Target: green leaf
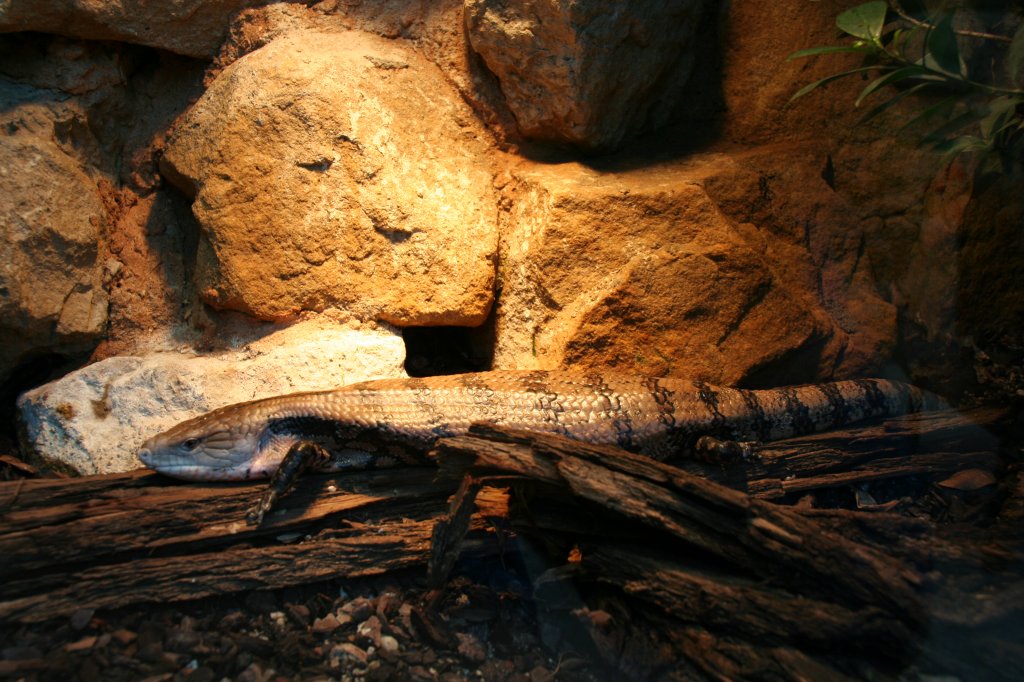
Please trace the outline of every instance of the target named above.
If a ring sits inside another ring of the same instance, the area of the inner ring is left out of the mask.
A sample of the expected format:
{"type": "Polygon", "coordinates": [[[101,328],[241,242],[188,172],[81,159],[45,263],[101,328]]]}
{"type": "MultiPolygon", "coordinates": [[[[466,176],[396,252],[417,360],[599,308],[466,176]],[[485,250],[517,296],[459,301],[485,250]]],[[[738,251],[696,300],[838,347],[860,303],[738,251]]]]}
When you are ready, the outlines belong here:
{"type": "Polygon", "coordinates": [[[852,8],[838,15],[836,22],[838,28],[851,35],[878,44],[884,27],[886,14],[888,10],[888,4],[883,0],[876,0],[852,8]]]}
{"type": "Polygon", "coordinates": [[[921,83],[906,90],[900,92],[888,100],[876,106],[867,112],[859,119],[858,123],[864,123],[879,115],[905,98],[931,85],[930,83],[921,83]]]}
{"type": "Polygon", "coordinates": [[[1024,98],[1012,96],[1004,96],[992,100],[988,105],[988,114],[978,123],[983,139],[991,140],[1005,130],[1024,123],[1016,114],[1017,106],[1024,102],[1024,98]]]}
{"type": "Polygon", "coordinates": [[[1016,85],[1024,85],[1024,48],[1024,23],[1022,23],[1014,35],[1012,41],[1008,50],[1006,59],[1011,79],[1016,85]]]}
{"type": "Polygon", "coordinates": [[[867,46],[844,45],[842,46],[825,46],[803,49],[788,55],[787,60],[790,60],[822,54],[837,53],[872,53],[876,50],[867,46]]]}
{"type": "MultiPolygon", "coordinates": [[[[937,147],[945,143],[950,135],[969,126],[982,120],[988,115],[989,111],[987,107],[983,107],[978,109],[969,109],[961,113],[927,135],[922,141],[923,144],[929,144],[937,147]]],[[[960,137],[969,137],[967,136],[957,136],[960,137]]]]}
{"type": "Polygon", "coordinates": [[[926,69],[920,66],[913,65],[893,70],[887,74],[878,78],[865,87],[855,101],[855,106],[859,106],[864,99],[880,88],[905,79],[920,76],[927,73],[926,69]]]}
{"type": "Polygon", "coordinates": [[[993,147],[989,142],[975,136],[965,135],[938,143],[933,146],[934,151],[940,152],[951,156],[965,152],[983,151],[990,151],[993,147]]]}
{"type": "Polygon", "coordinates": [[[952,25],[952,14],[944,15],[933,29],[928,32],[926,43],[929,52],[937,66],[948,73],[962,75],[960,58],[956,35],[952,25]]]}
{"type": "Polygon", "coordinates": [[[948,117],[959,99],[956,95],[946,98],[938,103],[929,107],[906,123],[898,130],[900,134],[908,132],[913,128],[936,116],[948,117]]]}
{"type": "Polygon", "coordinates": [[[853,74],[876,70],[881,67],[875,66],[867,66],[854,69],[843,72],[826,77],[812,83],[802,88],[790,98],[791,102],[828,83],[832,82],[853,74]]]}
{"type": "Polygon", "coordinates": [[[979,130],[983,139],[990,140],[993,138],[993,130],[997,131],[1000,126],[1000,120],[1005,112],[990,111],[979,121],[979,130]]]}

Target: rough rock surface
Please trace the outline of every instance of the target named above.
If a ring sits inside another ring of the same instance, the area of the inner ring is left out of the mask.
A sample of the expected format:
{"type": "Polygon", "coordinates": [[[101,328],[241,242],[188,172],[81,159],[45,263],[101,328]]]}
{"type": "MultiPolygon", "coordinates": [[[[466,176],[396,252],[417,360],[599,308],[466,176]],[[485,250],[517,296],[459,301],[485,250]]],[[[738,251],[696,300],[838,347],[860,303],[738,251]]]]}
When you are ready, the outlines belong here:
{"type": "Polygon", "coordinates": [[[29,353],[79,353],[88,350],[102,334],[107,316],[107,298],[101,284],[101,267],[97,262],[98,241],[107,218],[95,181],[55,140],[55,126],[71,126],[77,114],[50,97],[47,92],[0,81],[0,100],[6,106],[0,114],[4,132],[0,138],[0,339],[0,380],[29,353]]]}
{"type": "Polygon", "coordinates": [[[22,395],[18,402],[20,427],[23,449],[51,467],[84,475],[132,470],[141,466],[135,454],[143,440],[177,423],[223,405],[304,390],[327,389],[368,379],[403,376],[404,345],[398,333],[382,329],[355,329],[313,320],[296,324],[236,350],[207,355],[188,353],[160,353],[142,357],[120,356],[100,361],[22,395]]]}
{"type": "MultiPolygon", "coordinates": [[[[91,261],[97,276],[89,281],[97,295],[98,327],[85,335],[58,339],[19,327],[11,342],[1,333],[0,355],[8,351],[0,376],[24,357],[23,370],[41,366],[35,358],[52,354],[71,356],[68,366],[78,366],[97,341],[126,354],[139,354],[134,348],[138,334],[162,336],[181,327],[186,270],[194,258],[196,225],[186,202],[171,188],[162,188],[154,158],[168,126],[199,93],[203,70],[198,61],[143,47],[105,42],[91,42],[38,34],[0,34],[0,81],[18,83],[0,86],[1,118],[10,135],[0,137],[0,145],[30,136],[69,168],[79,168],[70,186],[58,178],[42,179],[39,166],[30,180],[19,163],[3,164],[9,172],[0,182],[6,200],[17,200],[25,207],[40,205],[35,216],[60,215],[75,221],[88,219],[89,211],[79,210],[88,203],[103,218],[92,228],[91,261]],[[14,352],[15,338],[21,347],[14,352]]],[[[9,384],[0,383],[6,414],[13,414],[13,395],[41,379],[15,367],[9,384]]],[[[21,288],[40,300],[60,294],[60,286],[21,288]]],[[[60,274],[70,278],[80,264],[61,265],[60,274]]],[[[30,286],[33,277],[19,276],[18,281],[30,286]]],[[[64,248],[62,239],[52,249],[64,248]]],[[[25,266],[7,261],[11,268],[25,266]]]]}
{"type": "Polygon", "coordinates": [[[814,143],[789,143],[746,148],[729,154],[733,162],[708,173],[705,185],[710,196],[787,285],[815,297],[842,331],[835,371],[842,377],[877,373],[892,355],[898,339],[900,295],[886,283],[905,269],[905,254],[896,253],[897,232],[886,225],[893,220],[920,220],[919,210],[926,184],[919,180],[927,171],[906,172],[919,159],[889,145],[888,153],[862,145],[853,152],[859,160],[872,157],[888,175],[874,187],[865,187],[853,169],[847,169],[846,152],[829,151],[814,143]]]}
{"type": "Polygon", "coordinates": [[[466,0],[466,26],[470,44],[500,81],[501,88],[523,134],[530,139],[570,143],[589,150],[614,148],[628,135],[663,124],[679,102],[693,65],[692,41],[704,0],[643,0],[627,3],[605,0],[576,0],[569,2],[518,0],[466,0]]]}
{"type": "Polygon", "coordinates": [[[204,300],[217,308],[235,309],[263,319],[283,319],[301,310],[346,309],[362,319],[379,319],[398,325],[479,325],[491,308],[496,246],[496,200],[486,159],[485,135],[471,112],[434,66],[418,55],[379,38],[360,33],[299,31],[285,36],[231,64],[218,77],[171,137],[164,160],[167,174],[196,195],[193,210],[205,232],[198,254],[197,283],[204,300]]]}
{"type": "Polygon", "coordinates": [[[733,161],[720,155],[688,163],[618,173],[598,172],[574,163],[519,169],[502,246],[502,294],[497,313],[495,367],[614,367],[652,374],[675,373],[721,383],[770,381],[773,371],[785,371],[789,383],[829,373],[835,358],[835,327],[816,301],[773,273],[770,264],[708,197],[704,184],[710,175],[733,172],[733,161]]]}
{"type": "Polygon", "coordinates": [[[860,64],[859,55],[828,55],[811,59],[787,60],[788,55],[800,49],[836,43],[835,17],[845,9],[860,3],[856,0],[826,0],[812,9],[803,4],[781,3],[766,3],[761,0],[733,0],[723,14],[719,30],[721,44],[729,46],[722,53],[721,89],[725,107],[721,114],[722,136],[747,143],[763,143],[824,133],[833,140],[846,134],[864,113],[850,104],[864,86],[856,77],[838,81],[795,102],[790,102],[792,95],[806,84],[860,64]]]}
{"type": "Polygon", "coordinates": [[[69,2],[65,0],[8,0],[0,4],[0,32],[32,31],[95,40],[117,40],[150,46],[193,57],[211,57],[224,39],[231,16],[241,8],[255,3],[251,0],[137,0],[129,3],[104,0],[85,2],[69,2]]]}
{"type": "Polygon", "coordinates": [[[497,80],[472,51],[467,49],[464,22],[464,0],[432,0],[428,3],[406,0],[325,0],[314,5],[277,3],[244,9],[232,21],[228,36],[211,69],[211,74],[288,32],[299,30],[335,31],[340,30],[358,30],[401,41],[436,65],[500,143],[521,142],[514,117],[506,105],[497,80]]]}

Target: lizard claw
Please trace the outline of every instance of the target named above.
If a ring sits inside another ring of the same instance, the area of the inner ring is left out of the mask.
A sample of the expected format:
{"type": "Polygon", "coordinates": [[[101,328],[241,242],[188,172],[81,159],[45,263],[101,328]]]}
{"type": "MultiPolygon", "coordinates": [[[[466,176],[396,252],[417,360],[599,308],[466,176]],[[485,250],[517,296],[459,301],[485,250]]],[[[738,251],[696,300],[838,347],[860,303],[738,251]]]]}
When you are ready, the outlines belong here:
{"type": "Polygon", "coordinates": [[[262,524],[264,513],[254,508],[246,511],[245,517],[246,525],[252,527],[258,527],[262,524]]]}
{"type": "Polygon", "coordinates": [[[245,518],[246,524],[251,527],[258,527],[261,525],[265,515],[272,507],[277,497],[276,491],[268,490],[261,496],[260,500],[246,511],[245,518]]]}

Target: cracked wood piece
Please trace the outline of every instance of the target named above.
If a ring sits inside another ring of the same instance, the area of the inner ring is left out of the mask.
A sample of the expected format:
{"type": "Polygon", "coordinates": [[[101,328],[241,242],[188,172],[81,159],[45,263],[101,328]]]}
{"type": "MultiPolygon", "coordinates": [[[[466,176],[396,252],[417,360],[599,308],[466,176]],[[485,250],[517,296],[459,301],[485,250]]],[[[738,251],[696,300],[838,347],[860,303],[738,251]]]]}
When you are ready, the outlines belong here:
{"type": "Polygon", "coordinates": [[[426,561],[433,521],[451,488],[434,482],[435,470],[415,468],[385,472],[368,472],[341,477],[321,476],[305,478],[285,500],[286,509],[272,515],[257,532],[248,528],[241,519],[245,509],[263,488],[260,484],[182,485],[144,471],[79,479],[23,481],[16,501],[9,505],[16,483],[0,483],[0,620],[37,621],[69,614],[82,607],[109,608],[137,602],[182,600],[257,588],[272,588],[324,580],[332,577],[376,574],[426,561]]]}
{"type": "Polygon", "coordinates": [[[989,429],[1006,416],[1007,410],[996,408],[979,408],[965,412],[949,411],[924,413],[894,417],[878,423],[815,434],[763,444],[759,449],[760,461],[741,467],[724,468],[699,462],[685,461],[673,462],[688,472],[704,476],[764,499],[778,499],[791,494],[917,475],[947,475],[967,468],[998,469],[1001,465],[998,455],[998,439],[989,429]]]}
{"type": "Polygon", "coordinates": [[[533,496],[527,505],[567,493],[640,526],[671,538],[681,552],[697,553],[737,571],[762,577],[801,594],[858,608],[868,606],[881,609],[913,631],[923,626],[923,606],[917,592],[923,578],[913,569],[873,548],[847,539],[792,509],[754,499],[744,494],[655,461],[607,446],[573,442],[556,436],[487,427],[469,435],[440,441],[436,454],[442,468],[449,473],[466,472],[474,476],[518,474],[556,487],[559,491],[533,496]]]}

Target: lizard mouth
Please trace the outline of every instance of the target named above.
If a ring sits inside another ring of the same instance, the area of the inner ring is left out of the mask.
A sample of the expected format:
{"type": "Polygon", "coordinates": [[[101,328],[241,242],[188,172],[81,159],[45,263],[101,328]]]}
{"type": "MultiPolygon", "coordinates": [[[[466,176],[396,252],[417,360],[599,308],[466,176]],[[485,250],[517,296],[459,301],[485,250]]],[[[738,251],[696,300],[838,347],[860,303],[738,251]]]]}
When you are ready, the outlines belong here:
{"type": "Polygon", "coordinates": [[[242,480],[248,477],[248,471],[227,459],[215,457],[197,457],[195,452],[186,456],[176,453],[157,450],[143,446],[136,455],[145,466],[161,474],[186,481],[223,481],[242,480]]]}

